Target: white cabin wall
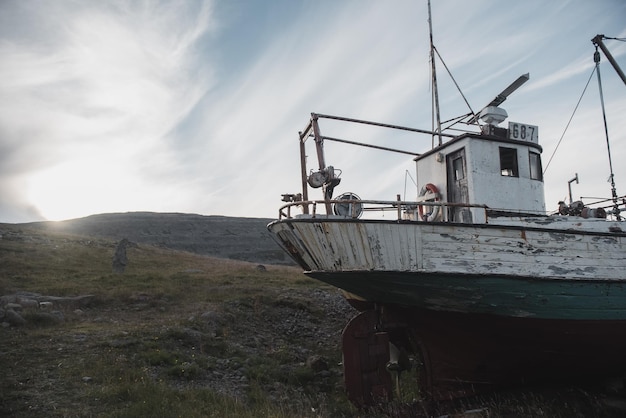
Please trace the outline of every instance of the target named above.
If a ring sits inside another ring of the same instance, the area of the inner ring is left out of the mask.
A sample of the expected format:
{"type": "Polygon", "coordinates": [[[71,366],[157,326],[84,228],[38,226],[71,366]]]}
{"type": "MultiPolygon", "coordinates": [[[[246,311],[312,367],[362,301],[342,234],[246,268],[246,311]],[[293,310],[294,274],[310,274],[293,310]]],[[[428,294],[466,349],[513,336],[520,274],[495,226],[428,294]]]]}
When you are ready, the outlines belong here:
{"type": "Polygon", "coordinates": [[[473,184],[470,194],[473,198],[473,203],[486,203],[491,209],[498,209],[539,213],[545,213],[544,187],[542,181],[530,179],[529,148],[525,146],[505,143],[499,143],[487,141],[474,141],[468,149],[468,160],[473,159],[473,164],[471,165],[473,184]],[[517,152],[518,167],[519,177],[501,176],[500,163],[500,152],[498,148],[502,147],[515,148],[517,152]]]}
{"type": "Polygon", "coordinates": [[[447,190],[447,180],[445,154],[441,162],[437,161],[437,154],[432,154],[419,161],[416,168],[416,180],[418,187],[418,193],[425,184],[432,183],[437,187],[441,195],[441,200],[446,202],[447,198],[446,194],[447,190]]]}
{"type": "MultiPolygon", "coordinates": [[[[544,185],[542,181],[530,179],[530,172],[529,151],[538,152],[535,148],[530,148],[524,145],[498,141],[482,140],[474,138],[463,138],[443,147],[440,151],[426,156],[418,160],[416,166],[416,179],[419,191],[426,183],[432,183],[439,189],[442,201],[448,201],[447,184],[446,156],[464,148],[466,159],[466,172],[468,188],[469,204],[485,204],[490,208],[511,211],[519,211],[545,214],[544,185]],[[502,176],[500,165],[500,147],[516,148],[517,156],[519,177],[502,176]]],[[[484,222],[484,209],[471,209],[474,222],[484,222]]]]}

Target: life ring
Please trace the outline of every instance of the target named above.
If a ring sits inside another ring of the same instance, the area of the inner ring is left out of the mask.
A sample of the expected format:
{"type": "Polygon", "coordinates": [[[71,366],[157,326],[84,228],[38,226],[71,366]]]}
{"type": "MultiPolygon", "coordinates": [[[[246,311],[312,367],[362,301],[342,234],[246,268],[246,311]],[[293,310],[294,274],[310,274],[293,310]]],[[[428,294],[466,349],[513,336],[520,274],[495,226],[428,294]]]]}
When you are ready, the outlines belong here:
{"type": "MultiPolygon", "coordinates": [[[[425,212],[425,205],[418,205],[419,214],[421,219],[424,221],[434,221],[439,220],[441,211],[441,206],[427,206],[430,208],[430,212],[425,212]]],[[[419,194],[419,197],[429,196],[432,195],[432,197],[422,201],[437,202],[440,200],[440,196],[439,191],[437,187],[431,183],[428,183],[422,187],[419,194]]]]}

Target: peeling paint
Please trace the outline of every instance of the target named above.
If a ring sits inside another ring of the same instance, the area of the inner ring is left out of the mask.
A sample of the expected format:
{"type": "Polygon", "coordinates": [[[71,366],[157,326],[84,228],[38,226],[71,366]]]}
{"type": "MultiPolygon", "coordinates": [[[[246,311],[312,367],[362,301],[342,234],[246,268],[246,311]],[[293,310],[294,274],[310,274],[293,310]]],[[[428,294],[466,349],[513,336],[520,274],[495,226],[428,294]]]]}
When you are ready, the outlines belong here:
{"type": "Polygon", "coordinates": [[[617,243],[617,238],[611,237],[604,236],[600,237],[592,237],[592,241],[595,242],[599,242],[608,244],[612,244],[617,243]]]}
{"type": "Polygon", "coordinates": [[[551,239],[558,242],[562,242],[574,239],[576,238],[571,234],[567,234],[559,232],[549,232],[549,235],[551,239]]]}

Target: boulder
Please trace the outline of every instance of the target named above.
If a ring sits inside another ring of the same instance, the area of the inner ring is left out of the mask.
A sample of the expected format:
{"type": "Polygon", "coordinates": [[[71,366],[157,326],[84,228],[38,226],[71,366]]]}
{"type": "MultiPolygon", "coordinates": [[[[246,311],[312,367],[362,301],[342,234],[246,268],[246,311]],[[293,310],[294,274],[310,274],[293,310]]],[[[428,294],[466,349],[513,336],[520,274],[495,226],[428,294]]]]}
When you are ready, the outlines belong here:
{"type": "Polygon", "coordinates": [[[32,308],[39,308],[39,303],[37,300],[30,298],[19,297],[18,299],[18,303],[25,309],[32,308]]]}
{"type": "Polygon", "coordinates": [[[126,267],[128,262],[127,253],[127,248],[132,247],[136,248],[137,244],[130,241],[124,237],[117,246],[115,253],[113,257],[112,266],[114,272],[120,274],[124,273],[126,267]]]}
{"type": "Polygon", "coordinates": [[[21,315],[12,309],[6,309],[5,314],[4,321],[10,324],[10,325],[19,326],[23,325],[27,322],[26,321],[21,315]]]}

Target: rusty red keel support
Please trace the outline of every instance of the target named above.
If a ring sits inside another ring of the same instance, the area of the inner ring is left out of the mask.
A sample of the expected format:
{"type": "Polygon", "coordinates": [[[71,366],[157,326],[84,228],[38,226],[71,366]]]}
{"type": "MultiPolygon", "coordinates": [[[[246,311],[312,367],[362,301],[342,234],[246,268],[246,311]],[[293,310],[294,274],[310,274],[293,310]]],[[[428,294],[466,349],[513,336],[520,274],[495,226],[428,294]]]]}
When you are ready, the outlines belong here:
{"type": "Polygon", "coordinates": [[[369,310],[359,314],[350,321],[345,328],[342,335],[342,342],[344,377],[345,386],[349,400],[355,405],[360,407],[373,405],[390,401],[392,394],[392,378],[386,367],[389,360],[389,336],[387,332],[380,332],[376,331],[377,313],[373,310],[369,310]]]}
{"type": "MultiPolygon", "coordinates": [[[[363,311],[349,322],[343,331],[342,340],[345,386],[349,400],[358,407],[372,406],[391,401],[394,388],[393,378],[401,371],[416,370],[417,398],[423,401],[443,401],[541,382],[558,382],[612,378],[623,378],[626,365],[626,321],[549,320],[537,318],[516,318],[488,315],[473,315],[451,312],[439,312],[386,305],[363,311]],[[412,358],[401,361],[392,354],[390,347],[394,347],[394,353],[403,352],[412,358]]],[[[396,385],[399,392],[400,382],[398,378],[396,385]]]]}

